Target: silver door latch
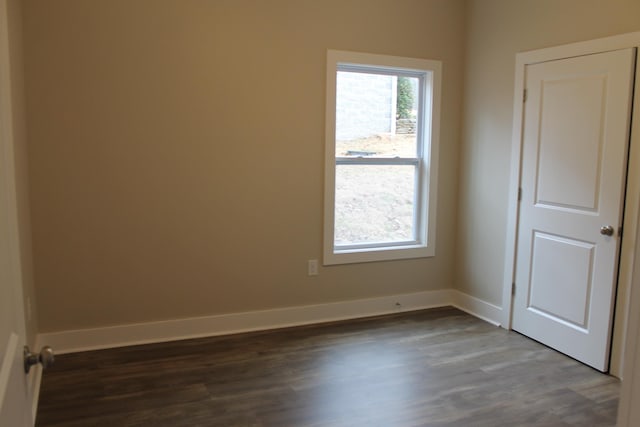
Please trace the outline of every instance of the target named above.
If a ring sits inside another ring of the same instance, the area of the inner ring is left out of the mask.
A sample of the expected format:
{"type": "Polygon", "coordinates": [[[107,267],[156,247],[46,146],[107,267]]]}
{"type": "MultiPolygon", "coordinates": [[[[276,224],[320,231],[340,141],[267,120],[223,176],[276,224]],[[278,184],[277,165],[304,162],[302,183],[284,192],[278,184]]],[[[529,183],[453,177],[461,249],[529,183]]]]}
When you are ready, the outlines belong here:
{"type": "Polygon", "coordinates": [[[42,364],[44,370],[53,364],[55,360],[55,356],[53,350],[50,346],[46,346],[42,347],[40,353],[31,353],[31,352],[28,346],[24,346],[24,371],[28,374],[32,366],[38,364],[38,363],[42,364]]]}
{"type": "Polygon", "coordinates": [[[607,226],[602,226],[600,229],[600,234],[608,236],[612,236],[614,233],[614,228],[610,225],[605,225],[607,226]]]}

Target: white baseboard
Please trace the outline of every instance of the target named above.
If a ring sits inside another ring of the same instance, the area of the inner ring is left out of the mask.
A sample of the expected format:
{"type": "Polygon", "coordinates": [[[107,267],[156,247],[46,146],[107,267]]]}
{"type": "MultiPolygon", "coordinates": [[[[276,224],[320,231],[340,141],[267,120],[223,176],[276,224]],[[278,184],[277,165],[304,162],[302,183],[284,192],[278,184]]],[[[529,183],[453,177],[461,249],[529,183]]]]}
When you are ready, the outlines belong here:
{"type": "Polygon", "coordinates": [[[472,315],[496,326],[501,326],[502,321],[502,308],[482,300],[459,291],[453,291],[453,306],[472,315]]]}
{"type": "Polygon", "coordinates": [[[409,311],[451,305],[453,298],[451,289],[440,290],[340,302],[220,315],[124,325],[98,328],[45,333],[39,335],[39,342],[43,345],[50,345],[60,354],[125,346],[229,334],[263,330],[372,316],[404,311],[409,311]]]}
{"type": "Polygon", "coordinates": [[[38,345],[50,345],[59,354],[152,343],[263,330],[350,319],[447,306],[453,306],[493,324],[500,325],[500,308],[452,289],[430,291],[332,303],[210,316],[87,329],[44,333],[38,335],[38,345]]]}

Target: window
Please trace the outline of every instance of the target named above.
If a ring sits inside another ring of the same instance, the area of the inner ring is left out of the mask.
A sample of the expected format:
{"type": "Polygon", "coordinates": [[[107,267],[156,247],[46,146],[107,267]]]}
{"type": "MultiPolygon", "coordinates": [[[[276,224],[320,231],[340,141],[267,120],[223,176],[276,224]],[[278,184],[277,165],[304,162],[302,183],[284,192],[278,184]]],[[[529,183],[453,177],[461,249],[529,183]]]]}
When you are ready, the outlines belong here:
{"type": "Polygon", "coordinates": [[[441,62],[435,61],[330,50],[327,57],[327,91],[325,192],[324,265],[426,257],[435,255],[435,223],[440,83],[441,62]]]}

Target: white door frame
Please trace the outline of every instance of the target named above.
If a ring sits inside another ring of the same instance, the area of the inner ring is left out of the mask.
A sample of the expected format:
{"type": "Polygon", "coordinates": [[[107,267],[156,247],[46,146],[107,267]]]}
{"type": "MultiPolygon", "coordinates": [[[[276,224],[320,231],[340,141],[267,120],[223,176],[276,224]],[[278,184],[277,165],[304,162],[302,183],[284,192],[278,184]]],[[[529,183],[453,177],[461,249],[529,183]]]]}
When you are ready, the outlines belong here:
{"type": "MultiPolygon", "coordinates": [[[[624,353],[625,378],[622,383],[619,403],[617,423],[618,427],[631,427],[640,425],[640,407],[637,403],[640,392],[640,310],[635,309],[629,312],[628,324],[625,344],[626,350],[624,353]]],[[[631,307],[640,307],[640,275],[636,269],[636,274],[633,276],[632,287],[629,298],[631,307]]],[[[640,268],[640,239],[636,239],[634,269],[640,268]]],[[[636,219],[640,222],[640,217],[636,219]]]]}
{"type": "MultiPolygon", "coordinates": [[[[585,55],[614,50],[635,47],[640,50],[640,31],[622,35],[525,52],[516,54],[514,105],[510,181],[509,187],[507,229],[502,301],[503,327],[510,330],[512,326],[512,284],[515,279],[515,269],[518,220],[519,216],[518,193],[520,185],[523,123],[525,70],[527,65],[553,60],[585,55]]],[[[636,66],[635,96],[628,164],[627,193],[626,191],[622,243],[616,301],[616,305],[610,364],[610,373],[622,379],[624,346],[630,306],[629,292],[633,278],[634,259],[640,208],[640,67],[636,66]]],[[[640,276],[640,265],[635,274],[640,276]]]]}

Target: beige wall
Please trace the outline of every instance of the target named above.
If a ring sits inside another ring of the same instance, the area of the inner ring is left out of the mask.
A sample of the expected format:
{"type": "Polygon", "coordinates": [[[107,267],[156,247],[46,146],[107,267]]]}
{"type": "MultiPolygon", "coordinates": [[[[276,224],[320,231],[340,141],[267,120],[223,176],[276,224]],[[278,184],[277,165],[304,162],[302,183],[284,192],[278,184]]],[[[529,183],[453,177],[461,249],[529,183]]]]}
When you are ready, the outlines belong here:
{"type": "MultiPolygon", "coordinates": [[[[30,188],[36,281],[42,332],[354,299],[451,287],[500,306],[501,299],[510,154],[515,52],[640,30],[638,0],[429,0],[365,0],[331,1],[294,0],[140,1],[24,0],[25,54],[29,127],[30,188]],[[441,59],[444,64],[443,113],[438,210],[438,249],[436,258],[321,268],[320,277],[306,277],[306,259],[321,257],[325,54],[327,48],[441,59]]],[[[27,185],[25,159],[18,149],[22,185],[27,185]]],[[[24,276],[32,283],[29,263],[24,276]]],[[[28,221],[22,221],[24,234],[28,236],[28,221]]],[[[33,298],[31,283],[25,292],[33,298]]],[[[23,215],[29,205],[22,199],[23,215]]]]}
{"type": "Polygon", "coordinates": [[[464,31],[464,2],[460,0],[215,0],[103,0],[25,0],[25,52],[34,261],[42,332],[301,305],[448,288],[453,284],[458,148],[460,138],[464,31]],[[436,258],[327,267],[316,277],[306,277],[306,259],[321,258],[325,76],[325,55],[328,48],[443,60],[444,67],[438,212],[438,245],[436,258]]]}
{"type": "Polygon", "coordinates": [[[15,158],[15,174],[18,227],[22,284],[24,295],[26,322],[27,343],[33,347],[38,329],[35,290],[34,286],[31,242],[31,230],[29,205],[27,156],[27,141],[25,107],[23,56],[22,33],[22,6],[20,0],[8,0],[7,5],[9,32],[10,66],[13,124],[13,146],[15,158]]]}
{"type": "Polygon", "coordinates": [[[455,283],[457,289],[497,305],[502,305],[502,292],[510,163],[515,55],[519,52],[636,31],[640,30],[640,2],[636,0],[469,0],[466,4],[466,38],[463,142],[461,146],[459,189],[458,230],[455,283]]]}

